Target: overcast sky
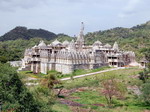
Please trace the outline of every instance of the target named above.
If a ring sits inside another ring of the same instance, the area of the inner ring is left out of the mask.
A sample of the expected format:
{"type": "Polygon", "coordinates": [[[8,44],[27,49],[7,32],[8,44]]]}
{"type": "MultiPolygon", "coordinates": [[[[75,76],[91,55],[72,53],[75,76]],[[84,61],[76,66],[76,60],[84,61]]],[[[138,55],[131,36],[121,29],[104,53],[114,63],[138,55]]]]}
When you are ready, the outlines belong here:
{"type": "Polygon", "coordinates": [[[45,29],[58,34],[59,33],[63,33],[67,34],[71,36],[78,34],[78,33],[80,29],[80,23],[83,21],[85,24],[85,32],[91,32],[95,31],[108,29],[116,27],[131,27],[138,24],[145,23],[145,22],[150,20],[150,0],[0,0],[0,36],[17,26],[25,26],[29,28],[33,28],[38,29],[40,28],[45,29]]]}

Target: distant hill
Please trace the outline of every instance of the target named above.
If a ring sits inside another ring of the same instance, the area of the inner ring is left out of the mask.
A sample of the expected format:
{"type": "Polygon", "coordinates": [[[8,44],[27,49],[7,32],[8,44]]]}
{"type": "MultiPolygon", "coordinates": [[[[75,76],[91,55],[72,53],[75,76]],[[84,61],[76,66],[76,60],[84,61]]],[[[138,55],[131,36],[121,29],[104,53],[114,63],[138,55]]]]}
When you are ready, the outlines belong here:
{"type": "Polygon", "coordinates": [[[150,39],[150,21],[149,21],[145,23],[140,25],[135,26],[131,28],[126,28],[118,27],[107,30],[102,31],[90,32],[87,34],[85,36],[87,43],[89,43],[89,44],[94,42],[96,40],[101,40],[103,42],[113,43],[114,41],[118,41],[124,39],[130,39],[128,38],[132,39],[139,38],[150,39]]]}
{"type": "Polygon", "coordinates": [[[92,44],[94,41],[99,40],[103,43],[105,44],[108,43],[112,45],[116,41],[118,42],[120,49],[126,50],[133,51],[135,52],[138,59],[141,59],[139,58],[143,55],[139,52],[144,48],[146,48],[150,46],[150,21],[149,21],[145,23],[140,25],[135,26],[131,28],[124,28],[120,27],[114,28],[107,30],[102,31],[90,32],[85,35],[85,39],[87,44],[92,44]]]}
{"type": "Polygon", "coordinates": [[[43,29],[28,29],[25,27],[19,26],[15,28],[8,32],[2,36],[0,37],[0,41],[15,40],[20,39],[24,39],[28,40],[32,38],[37,37],[42,38],[47,40],[51,40],[57,37],[57,36],[56,34],[43,29]]]}

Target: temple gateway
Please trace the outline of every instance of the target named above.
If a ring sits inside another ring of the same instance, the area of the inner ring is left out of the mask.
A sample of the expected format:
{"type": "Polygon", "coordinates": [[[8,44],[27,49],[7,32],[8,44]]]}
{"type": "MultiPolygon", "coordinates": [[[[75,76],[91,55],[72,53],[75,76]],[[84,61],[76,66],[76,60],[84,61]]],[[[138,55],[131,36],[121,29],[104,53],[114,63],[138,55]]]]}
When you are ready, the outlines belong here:
{"type": "Polygon", "coordinates": [[[105,66],[121,67],[129,65],[131,63],[135,62],[135,56],[134,52],[130,51],[120,51],[117,42],[115,42],[113,46],[112,46],[108,44],[104,44],[99,41],[95,41],[93,45],[86,45],[85,43],[83,31],[84,31],[84,26],[82,22],[82,25],[81,30],[79,34],[79,35],[76,40],[72,40],[71,42],[67,41],[67,40],[61,43],[57,39],[53,42],[52,43],[47,45],[42,41],[37,45],[31,48],[25,50],[24,57],[22,60],[22,65],[21,70],[26,70],[33,71],[33,73],[40,73],[47,74],[47,72],[51,70],[55,70],[64,74],[68,74],[72,72],[77,69],[93,69],[105,66]]]}

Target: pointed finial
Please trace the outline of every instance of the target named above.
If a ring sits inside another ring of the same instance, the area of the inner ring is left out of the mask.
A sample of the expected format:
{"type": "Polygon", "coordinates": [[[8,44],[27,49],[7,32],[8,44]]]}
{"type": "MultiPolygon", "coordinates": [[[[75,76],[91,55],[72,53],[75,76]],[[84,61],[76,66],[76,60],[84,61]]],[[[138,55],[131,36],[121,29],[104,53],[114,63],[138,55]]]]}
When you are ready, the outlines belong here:
{"type": "Polygon", "coordinates": [[[84,31],[84,22],[81,22],[81,31],[84,31]]]}

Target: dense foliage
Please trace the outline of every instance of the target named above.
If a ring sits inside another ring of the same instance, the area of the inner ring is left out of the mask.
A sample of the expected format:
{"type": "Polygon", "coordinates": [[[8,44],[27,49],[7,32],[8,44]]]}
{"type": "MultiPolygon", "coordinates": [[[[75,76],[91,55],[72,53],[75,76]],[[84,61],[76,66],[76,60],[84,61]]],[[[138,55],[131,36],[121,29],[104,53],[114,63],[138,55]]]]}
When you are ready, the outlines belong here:
{"type": "Polygon", "coordinates": [[[145,104],[150,106],[150,82],[146,82],[146,83],[142,85],[142,98],[145,103],[145,104]]]}
{"type": "Polygon", "coordinates": [[[27,48],[35,45],[38,44],[41,39],[39,38],[33,38],[29,40],[18,39],[18,40],[11,41],[13,40],[2,42],[0,42],[0,61],[3,62],[9,61],[12,60],[12,61],[16,60],[20,60],[23,56],[23,55],[25,48],[27,48]]]}
{"type": "Polygon", "coordinates": [[[2,110],[7,111],[13,111],[13,110],[17,112],[39,112],[40,107],[33,97],[23,84],[20,79],[19,80],[18,74],[15,69],[10,66],[11,65],[5,64],[1,64],[0,62],[0,100],[2,104],[2,110]]]}
{"type": "Polygon", "coordinates": [[[144,72],[140,72],[139,75],[139,79],[143,81],[144,84],[141,86],[141,97],[144,103],[149,106],[150,104],[150,48],[146,48],[142,49],[141,53],[142,51],[144,55],[146,60],[146,68],[142,71],[144,72]]]}
{"type": "Polygon", "coordinates": [[[141,55],[140,50],[149,46],[150,46],[150,22],[147,22],[147,23],[130,28],[120,28],[122,27],[114,28],[109,30],[93,32],[94,33],[87,33],[89,34],[85,35],[86,41],[88,44],[92,44],[94,41],[99,40],[103,43],[105,44],[108,43],[112,45],[113,45],[116,40],[119,44],[119,47],[124,50],[128,50],[133,51],[135,52],[139,60],[141,58],[142,54],[141,55]]]}
{"type": "Polygon", "coordinates": [[[149,80],[150,76],[150,48],[144,48],[144,50],[143,48],[141,52],[143,53],[146,60],[146,67],[143,71],[139,73],[139,79],[141,80],[145,83],[149,80]]]}

